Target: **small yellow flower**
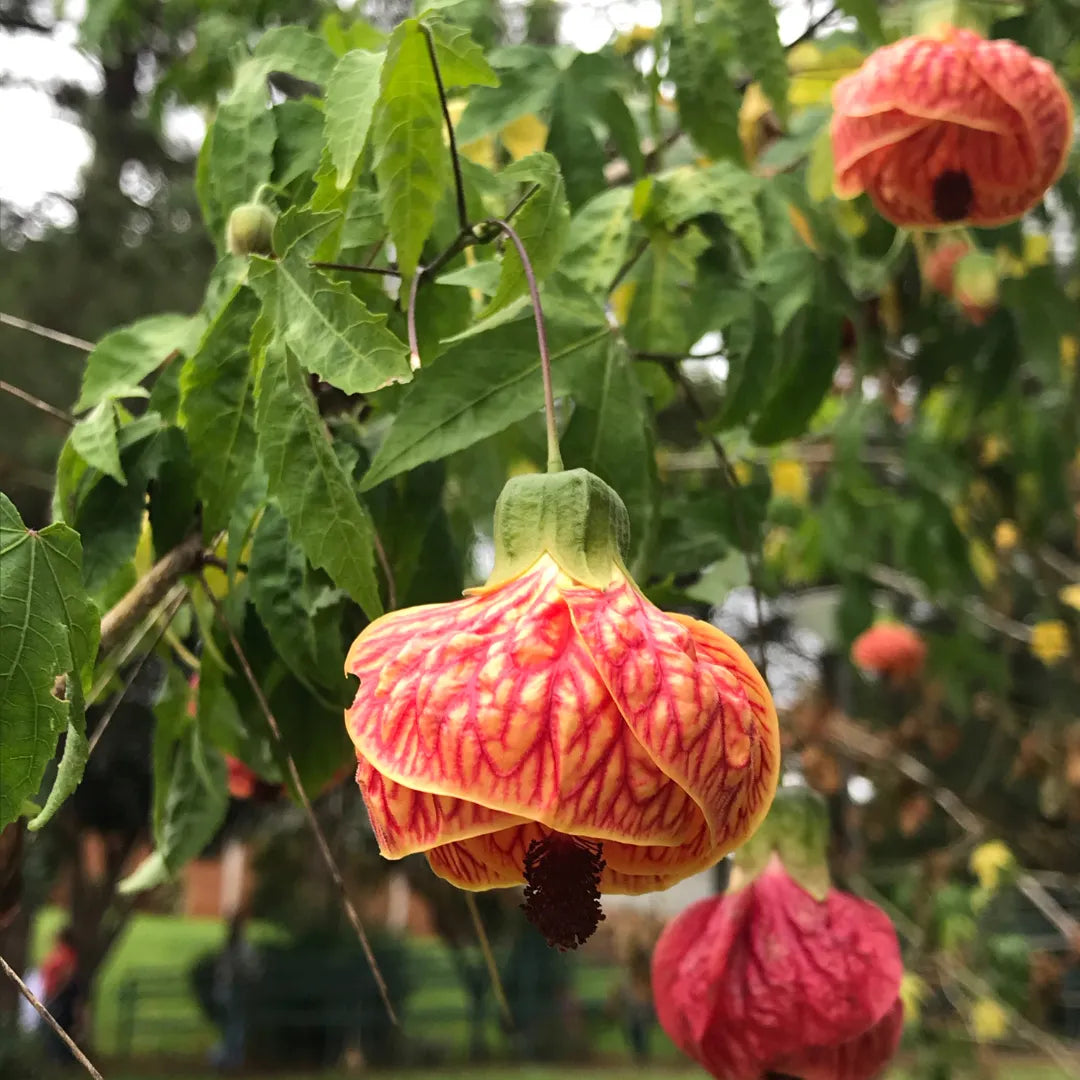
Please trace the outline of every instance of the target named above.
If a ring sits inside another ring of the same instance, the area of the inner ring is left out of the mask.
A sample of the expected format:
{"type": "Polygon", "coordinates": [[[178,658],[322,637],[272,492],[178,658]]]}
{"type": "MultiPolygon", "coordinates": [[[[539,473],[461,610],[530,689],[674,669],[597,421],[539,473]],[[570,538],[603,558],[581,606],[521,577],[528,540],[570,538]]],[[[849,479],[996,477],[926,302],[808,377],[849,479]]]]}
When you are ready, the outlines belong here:
{"type": "Polygon", "coordinates": [[[1060,357],[1062,368],[1066,373],[1070,373],[1075,369],[1080,349],[1080,342],[1074,335],[1063,335],[1060,340],[1060,357]]]}
{"type": "Polygon", "coordinates": [[[610,300],[613,314],[619,325],[625,326],[627,321],[637,287],[637,282],[623,282],[611,293],[610,300]]]}
{"type": "Polygon", "coordinates": [[[1061,602],[1075,609],[1080,610],[1080,584],[1073,584],[1063,587],[1059,592],[1058,597],[1061,602]]]}
{"type": "Polygon", "coordinates": [[[764,93],[759,83],[753,82],[747,88],[742,101],[738,117],[739,136],[748,160],[753,163],[761,149],[765,134],[762,128],[762,123],[772,108],[772,103],[764,93]]]}
{"type": "Polygon", "coordinates": [[[992,840],[978,846],[972,853],[969,859],[969,865],[983,889],[992,890],[997,888],[1005,872],[1014,866],[1015,860],[1009,848],[1001,840],[992,840]]]}
{"type": "Polygon", "coordinates": [[[1043,233],[1024,235],[1023,244],[1023,259],[1027,267],[1035,267],[1049,264],[1050,253],[1049,238],[1043,233]]]}
{"type": "Polygon", "coordinates": [[[775,563],[782,561],[790,538],[790,531],[785,527],[777,527],[770,530],[763,539],[762,552],[766,562],[775,563]]]}
{"type": "Polygon", "coordinates": [[[964,534],[968,531],[970,524],[970,511],[968,506],[957,504],[952,507],[951,514],[954,522],[959,530],[964,534]]]}
{"type": "Polygon", "coordinates": [[[806,469],[801,461],[787,459],[774,462],[771,468],[771,475],[773,494],[803,505],[807,501],[809,482],[806,469]]]}
{"type": "Polygon", "coordinates": [[[905,1022],[912,1023],[918,1021],[921,1015],[922,1004],[931,991],[928,985],[919,975],[912,972],[905,972],[902,978],[899,993],[903,1006],[905,1022]]]}
{"type": "Polygon", "coordinates": [[[617,55],[625,55],[653,41],[657,28],[640,25],[636,25],[628,31],[618,34],[613,44],[613,48],[617,55]]]}
{"type": "Polygon", "coordinates": [[[1008,451],[1008,442],[996,435],[989,435],[983,442],[979,460],[981,465],[988,466],[994,464],[1008,451]]]}
{"type": "Polygon", "coordinates": [[[1038,622],[1031,629],[1030,649],[1033,654],[1048,667],[1069,655],[1069,639],[1066,625],[1062,620],[1055,619],[1038,622]]]}
{"type": "Polygon", "coordinates": [[[1003,1007],[996,1001],[990,998],[984,998],[975,1002],[971,1009],[970,1021],[976,1040],[980,1042],[991,1042],[999,1040],[1007,1033],[1009,1026],[1008,1015],[1003,1007]]]}
{"type": "Polygon", "coordinates": [[[1015,523],[1010,520],[1001,520],[997,524],[994,531],[994,544],[997,550],[1004,553],[1014,550],[1019,541],[1019,531],[1015,523]]]}

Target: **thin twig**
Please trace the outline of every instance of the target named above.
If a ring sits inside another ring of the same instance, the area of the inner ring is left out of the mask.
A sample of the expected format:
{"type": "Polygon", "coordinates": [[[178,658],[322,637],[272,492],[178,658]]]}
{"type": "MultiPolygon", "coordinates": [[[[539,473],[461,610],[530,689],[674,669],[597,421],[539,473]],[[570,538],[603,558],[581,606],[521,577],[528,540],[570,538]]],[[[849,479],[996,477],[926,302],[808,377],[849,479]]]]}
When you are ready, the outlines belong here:
{"type": "Polygon", "coordinates": [[[368,274],[399,278],[403,276],[400,271],[395,268],[321,261],[312,261],[308,265],[313,268],[338,271],[368,274]]]}
{"type": "Polygon", "coordinates": [[[392,611],[397,608],[397,596],[395,576],[386,551],[378,532],[374,532],[374,546],[377,558],[382,569],[387,583],[387,593],[388,609],[392,611]]]}
{"type": "Polygon", "coordinates": [[[1,954],[0,964],[8,978],[12,981],[23,996],[32,1006],[42,1019],[46,1022],[68,1047],[77,1060],[94,1080],[104,1080],[101,1074],[70,1036],[52,1015],[46,1007],[29,988],[1,954]]]}
{"type": "Polygon", "coordinates": [[[447,132],[454,177],[459,227],[463,233],[470,230],[464,185],[460,161],[457,148],[455,134],[444,84],[438,62],[433,35],[429,27],[421,21],[420,28],[424,36],[435,80],[447,132]]]}
{"type": "MultiPolygon", "coordinates": [[[[721,440],[711,432],[706,437],[719,465],[727,487],[736,497],[733,503],[733,519],[740,544],[745,552],[755,610],[759,652],[759,669],[763,680],[768,682],[767,639],[760,582],[761,564],[759,537],[751,545],[749,533],[743,517],[741,504],[737,497],[741,485],[721,440]]],[[[666,369],[667,373],[681,388],[691,409],[702,423],[708,419],[706,410],[697,395],[696,389],[679,364],[666,369]]]]}
{"type": "MultiPolygon", "coordinates": [[[[914,756],[893,746],[887,739],[866,730],[854,721],[833,714],[826,729],[826,738],[851,755],[865,761],[887,764],[926,791],[934,802],[974,841],[980,840],[991,831],[989,823],[966,805],[956,793],[939,783],[932,771],[914,756]]],[[[1056,928],[1067,942],[1076,941],[1080,936],[1080,922],[1064,909],[1033,874],[1021,869],[1016,877],[1016,886],[1056,928]]]]}
{"type": "Polygon", "coordinates": [[[286,761],[291,778],[325,864],[338,891],[346,914],[358,938],[390,1020],[398,1028],[400,1023],[390,998],[388,989],[359,916],[350,898],[343,878],[301,779],[297,766],[282,737],[280,728],[242,647],[217,599],[203,577],[199,577],[203,590],[213,606],[216,619],[225,631],[234,652],[274,738],[286,761]]]}
{"type": "Polygon", "coordinates": [[[534,271],[522,240],[514,228],[506,220],[494,218],[486,220],[481,224],[499,227],[514,244],[522,264],[534,313],[543,380],[548,446],[548,472],[561,471],[563,467],[558,438],[551,370],[551,360],[539,291],[534,271]]]}
{"type": "Polygon", "coordinates": [[[70,414],[15,386],[0,379],[0,390],[25,402],[39,411],[58,419],[69,426],[73,426],[76,421],[70,414]]]}
{"type": "MultiPolygon", "coordinates": [[[[177,608],[187,594],[187,587],[175,581],[169,591],[146,616],[133,635],[127,638],[124,645],[119,650],[114,662],[98,675],[85,702],[86,707],[93,705],[105,690],[115,674],[132,655],[150,630],[170,607],[176,604],[177,608]]],[[[99,660],[105,658],[105,654],[99,651],[99,660]]]]}
{"type": "Polygon", "coordinates": [[[180,608],[188,596],[188,589],[183,586],[173,600],[171,606],[163,616],[161,623],[148,648],[132,668],[125,680],[121,688],[117,691],[89,741],[87,755],[93,753],[119,706],[122,702],[136,679],[166,633],[180,608]]]}
{"type": "Polygon", "coordinates": [[[508,1026],[513,1026],[513,1017],[498,970],[494,954],[480,915],[473,892],[465,891],[466,901],[474,926],[496,1000],[508,1026]]]}
{"type": "Polygon", "coordinates": [[[91,352],[95,347],[93,343],[85,340],[20,318],[0,311],[0,324],[26,331],[51,341],[73,347],[85,352],[91,352]]]}
{"type": "Polygon", "coordinates": [[[822,15],[815,19],[811,20],[802,33],[785,46],[785,50],[790,50],[813,37],[820,28],[821,28],[837,14],[837,6],[833,5],[822,15]]]}
{"type": "MultiPolygon", "coordinates": [[[[1033,1024],[1007,1003],[999,999],[990,984],[950,954],[943,952],[934,957],[938,966],[978,998],[993,1000],[1006,1014],[1015,1030],[1030,1043],[1040,1049],[1066,1070],[1068,1075],[1077,1075],[1074,1071],[1078,1065],[1077,1057],[1062,1041],[1033,1024]]],[[[885,911],[903,936],[908,937],[918,950],[922,948],[925,935],[908,917],[864,878],[858,878],[853,881],[857,891],[885,911]]]]}
{"type": "Polygon", "coordinates": [[[641,240],[617,271],[608,288],[609,295],[619,286],[645,252],[650,242],[649,237],[645,236],[641,240]]]}

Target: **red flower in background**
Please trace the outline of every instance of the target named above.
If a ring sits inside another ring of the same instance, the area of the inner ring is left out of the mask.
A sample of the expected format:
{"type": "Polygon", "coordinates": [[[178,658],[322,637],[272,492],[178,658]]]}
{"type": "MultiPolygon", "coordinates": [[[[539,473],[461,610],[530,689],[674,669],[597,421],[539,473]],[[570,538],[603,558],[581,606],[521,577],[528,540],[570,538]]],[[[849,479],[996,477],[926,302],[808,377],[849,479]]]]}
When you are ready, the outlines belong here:
{"type": "Polygon", "coordinates": [[[949,28],[943,37],[919,36],[906,38],[873,52],[859,70],[837,82],[833,90],[832,142],[834,157],[834,187],[838,197],[851,198],[866,190],[881,215],[900,226],[931,227],[960,222],[987,227],[1013,221],[1037,204],[1064,171],[1073,132],[1073,107],[1068,93],[1050,65],[1010,40],[987,40],[972,31],[949,28]]]}
{"type": "Polygon", "coordinates": [[[730,892],[695,903],[666,927],[655,949],[652,968],[653,990],[660,1024],[678,1046],[719,1080],[762,1080],[777,1075],[805,1080],[873,1080],[896,1053],[904,1015],[899,993],[903,968],[896,934],[888,918],[872,904],[831,888],[825,866],[826,821],[823,803],[809,791],[781,791],[765,824],[737,858],[730,892]]]}
{"type": "Polygon", "coordinates": [[[856,638],[851,649],[851,658],[855,665],[865,671],[880,675],[887,675],[895,682],[899,683],[916,677],[922,672],[928,648],[921,636],[914,629],[899,623],[881,622],[872,626],[856,638]]]}
{"type": "Polygon", "coordinates": [[[922,276],[928,287],[953,301],[975,325],[981,325],[998,305],[998,274],[995,257],[978,249],[965,237],[949,237],[940,241],[922,261],[922,276]]]}

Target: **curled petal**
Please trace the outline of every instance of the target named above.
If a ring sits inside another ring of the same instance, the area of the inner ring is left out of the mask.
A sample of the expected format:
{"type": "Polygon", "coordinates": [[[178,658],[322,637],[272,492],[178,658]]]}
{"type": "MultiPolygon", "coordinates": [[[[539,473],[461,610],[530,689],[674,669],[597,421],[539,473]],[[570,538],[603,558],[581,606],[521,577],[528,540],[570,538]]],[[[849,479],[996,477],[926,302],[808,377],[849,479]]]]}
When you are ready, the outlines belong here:
{"type": "Polygon", "coordinates": [[[896,1053],[903,1033],[903,1002],[899,998],[881,1020],[855,1038],[836,1046],[817,1046],[772,1064],[772,1071],[797,1076],[802,1080],[872,1080],[880,1075],[896,1053]]]}
{"type": "Polygon", "coordinates": [[[718,630],[696,620],[667,615],[649,604],[628,582],[605,590],[567,589],[565,595],[576,626],[600,674],[628,724],[659,768],[696,801],[710,830],[714,862],[749,836],[766,812],[777,784],[779,748],[777,719],[768,690],[743,650],[718,630]]]}
{"type": "MultiPolygon", "coordinates": [[[[346,666],[362,683],[345,719],[359,756],[387,779],[420,793],[471,802],[515,819],[531,819],[559,832],[642,844],[676,846],[694,838],[702,820],[696,802],[661,768],[624,719],[573,624],[561,589],[559,568],[548,558],[522,578],[459,602],[384,616],[356,640],[346,666]]],[[[384,854],[396,857],[431,846],[438,834],[407,813],[394,813],[394,824],[385,823],[380,841],[384,854]]]]}
{"type": "MultiPolygon", "coordinates": [[[[531,842],[542,839],[549,831],[534,823],[528,823],[436,846],[427,851],[428,862],[437,875],[466,890],[480,890],[518,885],[524,880],[525,857],[531,842]]],[[[600,875],[601,893],[638,895],[666,888],[715,863],[716,857],[709,843],[707,830],[702,821],[698,836],[687,844],[676,846],[643,846],[604,840],[602,854],[606,864],[600,875]]]]}

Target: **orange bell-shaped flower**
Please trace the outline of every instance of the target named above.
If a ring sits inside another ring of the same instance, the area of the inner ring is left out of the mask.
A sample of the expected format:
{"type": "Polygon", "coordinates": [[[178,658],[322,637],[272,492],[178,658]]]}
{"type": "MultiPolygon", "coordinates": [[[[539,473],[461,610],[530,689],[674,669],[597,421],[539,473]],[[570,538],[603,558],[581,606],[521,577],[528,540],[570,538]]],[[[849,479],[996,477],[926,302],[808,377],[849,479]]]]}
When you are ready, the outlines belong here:
{"type": "Polygon", "coordinates": [[[834,159],[834,189],[841,199],[867,192],[880,213],[896,225],[927,228],[963,222],[988,227],[1015,220],[1036,204],[1063,173],[1073,135],[1072,100],[1051,66],[1010,40],[987,40],[972,31],[949,28],[942,37],[915,35],[875,51],[857,71],[837,82],[833,89],[832,143],[834,159]]]}
{"type": "Polygon", "coordinates": [[[345,666],[361,683],[345,719],[359,758],[357,774],[382,855],[393,860],[423,850],[436,874],[467,890],[526,885],[526,913],[552,944],[571,948],[587,939],[601,917],[598,892],[639,893],[658,890],[713,864],[750,835],[769,807],[777,783],[779,760],[777,719],[768,688],[737,643],[707,623],[658,610],[639,591],[622,563],[628,529],[625,507],[612,489],[584,470],[514,477],[500,496],[495,515],[496,564],[490,581],[462,600],[393,612],[371,623],[352,644],[345,666]]]}
{"type": "Polygon", "coordinates": [[[851,659],[857,667],[872,674],[888,676],[892,681],[899,684],[918,677],[924,666],[927,654],[927,645],[919,633],[907,625],[883,620],[859,634],[851,646],[851,659]]]}

